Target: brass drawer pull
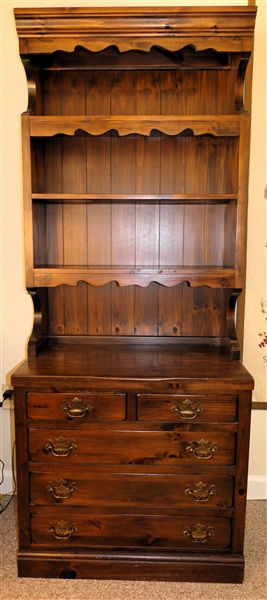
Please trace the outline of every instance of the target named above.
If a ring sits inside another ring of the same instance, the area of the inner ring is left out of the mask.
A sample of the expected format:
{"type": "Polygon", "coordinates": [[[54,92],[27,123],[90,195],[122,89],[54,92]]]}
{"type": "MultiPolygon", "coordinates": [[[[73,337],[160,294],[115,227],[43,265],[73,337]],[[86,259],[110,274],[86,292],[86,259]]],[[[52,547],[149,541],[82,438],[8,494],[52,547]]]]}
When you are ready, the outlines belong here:
{"type": "Polygon", "coordinates": [[[187,443],[189,444],[186,449],[187,453],[192,453],[195,457],[196,458],[200,460],[207,460],[211,458],[212,458],[213,454],[217,453],[218,451],[218,447],[216,443],[215,442],[209,443],[211,442],[204,440],[203,438],[197,442],[193,442],[191,441],[187,443]]]}
{"type": "Polygon", "coordinates": [[[196,418],[198,414],[202,413],[204,409],[200,407],[200,402],[196,403],[193,407],[194,402],[188,398],[184,400],[183,399],[182,404],[184,406],[178,405],[178,401],[175,401],[174,406],[172,406],[171,411],[173,413],[178,413],[180,418],[187,420],[191,420],[196,418]]]}
{"type": "Polygon", "coordinates": [[[67,484],[67,480],[61,479],[57,481],[57,485],[54,485],[52,481],[49,481],[46,490],[48,492],[52,492],[52,495],[57,499],[67,499],[74,493],[78,491],[74,481],[72,482],[68,488],[67,484]]]}
{"type": "Polygon", "coordinates": [[[199,482],[199,483],[195,485],[195,488],[189,484],[185,490],[185,494],[189,496],[192,496],[192,499],[197,502],[207,502],[211,497],[212,496],[217,494],[216,488],[214,484],[210,485],[207,489],[207,484],[202,483],[204,482],[199,482]]]}
{"type": "Polygon", "coordinates": [[[198,543],[203,543],[207,542],[208,538],[213,536],[215,535],[214,530],[212,526],[210,526],[206,529],[205,530],[205,525],[201,525],[200,523],[196,523],[198,524],[194,526],[194,530],[192,531],[190,527],[187,526],[184,531],[183,534],[191,539],[193,542],[198,543]]]}
{"type": "Polygon", "coordinates": [[[72,450],[76,450],[77,446],[74,439],[70,443],[66,443],[66,438],[65,438],[61,436],[60,437],[55,439],[56,443],[53,443],[52,440],[48,440],[47,444],[45,444],[45,450],[46,450],[50,452],[55,456],[60,457],[64,457],[68,456],[71,452],[72,450]]]}
{"type": "Polygon", "coordinates": [[[86,404],[82,405],[82,399],[75,397],[68,403],[66,399],[65,402],[61,407],[62,412],[63,411],[67,411],[68,416],[72,418],[80,418],[84,417],[87,413],[87,412],[91,412],[93,411],[93,407],[87,402],[86,404]]]}
{"type": "Polygon", "coordinates": [[[66,540],[70,538],[73,533],[77,533],[77,528],[76,523],[72,523],[71,527],[67,527],[68,523],[62,519],[57,523],[56,527],[53,523],[49,523],[51,524],[47,530],[48,532],[52,532],[55,538],[61,540],[66,540]]]}

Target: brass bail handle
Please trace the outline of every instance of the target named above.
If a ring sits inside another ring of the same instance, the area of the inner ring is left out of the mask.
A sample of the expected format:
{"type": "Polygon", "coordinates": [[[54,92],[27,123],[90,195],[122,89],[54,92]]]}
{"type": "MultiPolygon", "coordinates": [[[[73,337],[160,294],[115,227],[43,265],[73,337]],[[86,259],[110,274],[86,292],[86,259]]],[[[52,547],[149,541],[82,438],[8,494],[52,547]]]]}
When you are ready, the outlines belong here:
{"type": "Polygon", "coordinates": [[[65,540],[69,539],[72,535],[73,533],[77,533],[78,532],[77,528],[76,523],[72,523],[68,528],[68,522],[63,519],[59,520],[56,526],[54,523],[50,523],[49,527],[48,527],[47,531],[53,533],[54,537],[57,539],[61,540],[65,540]]]}
{"type": "Polygon", "coordinates": [[[185,494],[192,497],[192,499],[196,502],[208,502],[212,496],[217,494],[216,488],[214,484],[211,484],[208,488],[207,484],[204,483],[200,481],[199,483],[194,486],[192,486],[189,484],[185,490],[185,494]]]}
{"type": "Polygon", "coordinates": [[[92,412],[94,407],[90,405],[89,402],[82,404],[82,399],[75,397],[68,403],[66,399],[64,403],[61,407],[62,412],[63,411],[67,411],[67,415],[71,418],[82,418],[86,416],[87,412],[92,412]]]}
{"type": "Polygon", "coordinates": [[[73,441],[67,442],[65,438],[61,436],[60,437],[55,439],[55,442],[52,442],[52,440],[48,440],[48,441],[45,445],[45,450],[51,452],[54,456],[59,457],[65,457],[69,456],[72,450],[76,450],[77,446],[74,439],[73,441]]]}
{"type": "Polygon", "coordinates": [[[215,529],[211,526],[205,529],[205,525],[200,524],[202,523],[197,523],[194,527],[193,531],[189,526],[185,526],[184,533],[183,531],[184,536],[188,537],[195,543],[203,543],[207,542],[209,538],[215,535],[214,530],[215,529]]]}
{"type": "Polygon", "coordinates": [[[46,490],[47,492],[51,492],[55,499],[69,499],[73,492],[74,493],[78,491],[75,482],[73,482],[69,485],[68,486],[68,481],[63,479],[61,479],[56,482],[56,486],[52,481],[48,481],[48,484],[46,490]]]}
{"type": "Polygon", "coordinates": [[[191,441],[187,443],[190,444],[186,447],[186,451],[193,454],[196,459],[200,460],[206,460],[211,459],[214,454],[218,452],[218,447],[216,443],[214,442],[210,442],[202,438],[202,439],[196,442],[191,441]]]}
{"type": "Polygon", "coordinates": [[[178,401],[175,401],[173,407],[172,405],[171,412],[174,413],[178,413],[179,417],[182,419],[187,420],[191,420],[196,418],[198,414],[204,413],[203,412],[204,408],[201,408],[201,402],[196,403],[194,407],[194,402],[188,398],[187,398],[179,405],[178,406],[178,401]]]}

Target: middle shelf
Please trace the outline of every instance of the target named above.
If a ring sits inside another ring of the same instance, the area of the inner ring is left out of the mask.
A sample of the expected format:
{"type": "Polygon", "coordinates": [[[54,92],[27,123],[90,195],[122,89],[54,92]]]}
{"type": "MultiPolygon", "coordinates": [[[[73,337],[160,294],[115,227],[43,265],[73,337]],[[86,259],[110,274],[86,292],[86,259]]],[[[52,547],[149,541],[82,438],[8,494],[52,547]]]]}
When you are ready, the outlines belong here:
{"type": "Polygon", "coordinates": [[[110,282],[114,281],[120,286],[136,285],[142,287],[147,287],[150,283],[155,282],[167,287],[171,287],[186,281],[193,287],[206,285],[215,288],[234,288],[235,272],[233,268],[227,267],[222,268],[207,266],[209,267],[165,267],[161,269],[154,267],[125,267],[121,266],[115,267],[104,266],[98,267],[82,266],[78,267],[72,266],[65,267],[51,267],[35,268],[33,271],[33,283],[35,287],[53,287],[63,284],[72,285],[77,285],[79,281],[83,281],[95,286],[100,286],[110,282]]]}
{"type": "Polygon", "coordinates": [[[227,203],[237,199],[237,194],[118,194],[104,193],[100,194],[80,193],[33,193],[31,196],[33,201],[34,200],[41,202],[56,203],[102,203],[108,202],[121,203],[152,203],[157,202],[169,204],[173,203],[190,204],[213,203],[227,203]]]}
{"type": "Polygon", "coordinates": [[[124,136],[132,134],[138,134],[149,136],[153,130],[157,130],[168,135],[177,135],[188,129],[192,131],[196,135],[202,135],[207,134],[217,136],[240,136],[240,115],[192,115],[194,116],[152,115],[121,115],[71,116],[30,116],[29,121],[30,131],[30,135],[34,137],[47,137],[59,134],[74,135],[77,130],[81,130],[93,135],[102,135],[111,130],[116,130],[118,134],[124,136]]]}

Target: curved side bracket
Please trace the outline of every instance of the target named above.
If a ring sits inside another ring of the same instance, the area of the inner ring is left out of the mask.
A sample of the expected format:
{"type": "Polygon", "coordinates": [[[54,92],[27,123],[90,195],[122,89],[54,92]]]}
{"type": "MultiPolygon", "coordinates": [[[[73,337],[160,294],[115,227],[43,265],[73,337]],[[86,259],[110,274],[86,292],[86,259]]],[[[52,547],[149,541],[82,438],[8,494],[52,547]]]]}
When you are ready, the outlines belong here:
{"type": "Polygon", "coordinates": [[[22,55],[21,58],[25,71],[27,79],[28,93],[28,107],[26,112],[30,113],[34,113],[36,108],[37,85],[36,83],[35,72],[34,67],[31,61],[27,55],[22,55]]]}
{"type": "Polygon", "coordinates": [[[41,351],[47,343],[46,325],[46,321],[44,313],[46,308],[46,290],[41,290],[41,293],[34,288],[27,290],[31,297],[33,302],[34,314],[34,319],[32,332],[29,339],[28,344],[28,358],[35,358],[41,351]],[[41,295],[43,296],[41,299],[41,295]]]}
{"type": "Polygon", "coordinates": [[[231,294],[229,298],[227,310],[227,324],[228,338],[223,340],[223,345],[227,352],[230,356],[231,360],[240,360],[240,345],[237,337],[236,330],[236,311],[237,301],[241,293],[242,289],[234,289],[231,294]]]}
{"type": "Polygon", "coordinates": [[[244,99],[245,79],[246,71],[249,61],[251,55],[249,51],[242,54],[242,56],[239,65],[237,75],[235,90],[235,98],[236,110],[240,112],[244,112],[244,99]]]}

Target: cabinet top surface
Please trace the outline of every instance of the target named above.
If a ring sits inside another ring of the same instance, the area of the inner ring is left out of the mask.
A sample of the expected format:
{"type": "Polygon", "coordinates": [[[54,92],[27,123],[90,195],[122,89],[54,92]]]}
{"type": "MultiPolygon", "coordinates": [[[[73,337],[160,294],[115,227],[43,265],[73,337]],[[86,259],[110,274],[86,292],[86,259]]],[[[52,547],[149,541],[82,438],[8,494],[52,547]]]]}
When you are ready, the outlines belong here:
{"type": "Polygon", "coordinates": [[[182,381],[189,380],[196,382],[215,381],[228,382],[234,385],[237,381],[242,384],[248,389],[252,389],[253,381],[251,376],[240,362],[230,361],[228,357],[221,354],[219,347],[167,345],[153,345],[119,344],[56,345],[46,349],[36,359],[28,359],[20,366],[12,377],[14,385],[20,385],[32,378],[39,377],[48,383],[55,379],[62,379],[68,384],[72,378],[78,380],[84,377],[85,383],[97,379],[109,380],[145,381],[178,380],[182,381]]]}

